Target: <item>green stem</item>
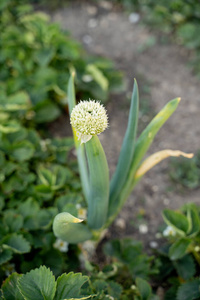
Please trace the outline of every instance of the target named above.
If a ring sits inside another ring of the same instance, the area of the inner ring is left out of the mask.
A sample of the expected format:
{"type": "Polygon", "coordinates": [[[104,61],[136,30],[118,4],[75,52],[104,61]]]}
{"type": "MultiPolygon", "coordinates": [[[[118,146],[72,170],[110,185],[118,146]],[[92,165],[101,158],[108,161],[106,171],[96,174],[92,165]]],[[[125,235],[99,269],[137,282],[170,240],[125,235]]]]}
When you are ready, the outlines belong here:
{"type": "Polygon", "coordinates": [[[85,144],[87,158],[88,162],[89,172],[89,186],[90,192],[89,190],[88,207],[88,225],[93,229],[99,229],[105,224],[107,217],[108,208],[109,190],[109,171],[107,162],[105,154],[102,146],[97,136],[93,136],[92,139],[85,144]]]}

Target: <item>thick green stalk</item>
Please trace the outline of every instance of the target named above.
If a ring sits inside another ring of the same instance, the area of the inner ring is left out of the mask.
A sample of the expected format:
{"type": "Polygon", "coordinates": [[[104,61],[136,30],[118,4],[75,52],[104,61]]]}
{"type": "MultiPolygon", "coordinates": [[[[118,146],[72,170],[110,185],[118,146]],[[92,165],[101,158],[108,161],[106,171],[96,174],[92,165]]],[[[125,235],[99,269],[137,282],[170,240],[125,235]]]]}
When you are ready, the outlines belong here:
{"type": "Polygon", "coordinates": [[[85,145],[87,158],[88,162],[89,172],[89,189],[90,189],[88,201],[88,217],[87,219],[89,227],[93,229],[99,229],[103,226],[106,221],[107,217],[108,206],[109,192],[109,171],[107,162],[105,154],[102,146],[97,136],[93,136],[91,140],[88,141],[85,145]]]}
{"type": "MultiPolygon", "coordinates": [[[[77,138],[76,131],[73,129],[74,140],[77,153],[77,156],[80,174],[81,182],[82,182],[83,192],[86,200],[88,203],[89,191],[89,183],[87,166],[85,154],[85,150],[83,145],[81,145],[77,138]]],[[[68,98],[69,112],[71,116],[72,109],[75,107],[76,103],[75,96],[74,79],[74,75],[73,73],[70,77],[68,84],[68,98]]]]}
{"type": "Polygon", "coordinates": [[[131,161],[132,161],[135,148],[135,142],[137,130],[138,118],[139,97],[138,86],[135,79],[134,85],[129,115],[128,124],[125,136],[123,142],[116,170],[111,181],[110,189],[109,210],[109,214],[112,215],[112,212],[115,210],[116,204],[115,202],[121,191],[127,179],[127,176],[130,169],[131,161]]]}
{"type": "Polygon", "coordinates": [[[115,202],[115,211],[112,211],[112,215],[109,211],[110,218],[108,222],[110,224],[115,218],[120,211],[125,202],[138,181],[140,179],[135,179],[135,174],[140,164],[142,159],[152,143],[155,136],[159,130],[173,113],[176,109],[181,98],[176,98],[167,103],[164,107],[155,117],[145,129],[142,133],[138,139],[136,143],[135,150],[127,179],[125,184],[119,196],[115,202]]]}

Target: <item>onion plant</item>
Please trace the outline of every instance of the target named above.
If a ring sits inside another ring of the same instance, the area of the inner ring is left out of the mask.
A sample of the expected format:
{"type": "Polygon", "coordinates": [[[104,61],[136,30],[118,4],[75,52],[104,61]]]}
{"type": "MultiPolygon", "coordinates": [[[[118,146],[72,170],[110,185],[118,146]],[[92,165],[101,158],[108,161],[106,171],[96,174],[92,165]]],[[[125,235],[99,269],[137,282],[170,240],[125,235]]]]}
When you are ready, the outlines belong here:
{"type": "Polygon", "coordinates": [[[109,181],[109,170],[106,157],[98,136],[102,132],[108,127],[108,119],[106,111],[99,101],[81,101],[76,105],[74,85],[74,75],[71,75],[68,85],[68,97],[70,118],[73,132],[79,167],[83,191],[88,207],[86,220],[80,219],[67,212],[59,213],[55,218],[53,224],[54,234],[61,239],[70,243],[78,243],[83,242],[89,239],[98,240],[103,230],[107,228],[115,219],[135,186],[147,171],[164,159],[170,156],[184,156],[190,159],[194,154],[189,154],[176,150],[166,150],[160,151],[143,160],[143,158],[154,139],[155,135],[176,109],[180,101],[180,98],[176,98],[167,103],[137,138],[137,134],[139,103],[139,95],[137,83],[135,79],[133,90],[127,128],[121,149],[116,169],[113,177],[109,181]]]}

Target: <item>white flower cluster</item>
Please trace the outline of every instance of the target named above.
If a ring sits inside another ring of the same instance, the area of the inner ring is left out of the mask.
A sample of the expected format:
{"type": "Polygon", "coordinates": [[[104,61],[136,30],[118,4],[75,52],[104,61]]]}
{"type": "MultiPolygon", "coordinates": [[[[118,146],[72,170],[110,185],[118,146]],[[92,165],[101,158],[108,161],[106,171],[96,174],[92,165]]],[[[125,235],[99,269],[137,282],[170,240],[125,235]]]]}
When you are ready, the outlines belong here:
{"type": "Polygon", "coordinates": [[[67,252],[68,250],[68,244],[69,246],[68,242],[62,240],[58,238],[57,238],[54,244],[53,243],[54,248],[55,248],[61,251],[62,252],[67,252]]]}
{"type": "Polygon", "coordinates": [[[81,138],[81,142],[86,142],[92,138],[92,136],[99,134],[105,130],[107,128],[108,124],[108,119],[106,111],[104,107],[97,101],[91,100],[89,101],[80,101],[80,103],[74,107],[71,114],[71,118],[70,122],[72,126],[76,129],[78,137],[81,138]]]}
{"type": "Polygon", "coordinates": [[[169,226],[167,226],[163,232],[163,236],[167,237],[170,236],[175,236],[176,234],[176,232],[173,227],[169,226]]]}

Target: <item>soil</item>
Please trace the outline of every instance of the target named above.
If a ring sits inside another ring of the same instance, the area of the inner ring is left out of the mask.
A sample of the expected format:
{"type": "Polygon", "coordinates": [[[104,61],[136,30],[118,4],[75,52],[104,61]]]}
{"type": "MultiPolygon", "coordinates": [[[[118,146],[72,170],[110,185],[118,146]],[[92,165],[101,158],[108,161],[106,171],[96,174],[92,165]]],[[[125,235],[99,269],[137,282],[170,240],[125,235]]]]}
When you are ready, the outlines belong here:
{"type": "MultiPolygon", "coordinates": [[[[181,96],[182,100],[177,110],[158,133],[147,155],[163,149],[172,149],[195,153],[200,147],[200,141],[199,137],[200,129],[199,123],[200,117],[200,85],[198,80],[188,67],[188,53],[184,48],[170,43],[161,43],[159,37],[143,24],[141,20],[136,23],[130,23],[130,14],[117,9],[108,1],[83,2],[72,1],[69,5],[51,13],[52,20],[61,24],[62,28],[69,30],[74,38],[80,41],[89,53],[101,55],[111,59],[116,63],[116,68],[124,72],[127,85],[127,92],[132,93],[133,77],[138,80],[139,88],[143,98],[144,94],[143,86],[149,89],[147,103],[151,109],[150,115],[155,115],[169,100],[181,96]]],[[[108,235],[112,237],[130,237],[142,240],[147,249],[156,247],[162,242],[157,233],[162,221],[161,211],[165,208],[177,209],[187,202],[200,203],[199,195],[200,189],[190,190],[185,189],[181,192],[179,188],[171,182],[169,175],[169,158],[147,173],[132,193],[129,198],[119,216],[111,227],[108,235]],[[148,227],[140,227],[141,223],[148,227]]],[[[109,129],[99,136],[107,156],[111,174],[113,173],[116,166],[120,149],[126,128],[129,109],[129,105],[126,92],[119,95],[112,95],[106,107],[109,115],[109,129]]],[[[51,127],[57,136],[64,136],[71,131],[66,128],[66,117],[61,117],[59,121],[51,127]]],[[[149,119],[149,114],[141,115],[140,122],[144,126],[149,119]]]]}

